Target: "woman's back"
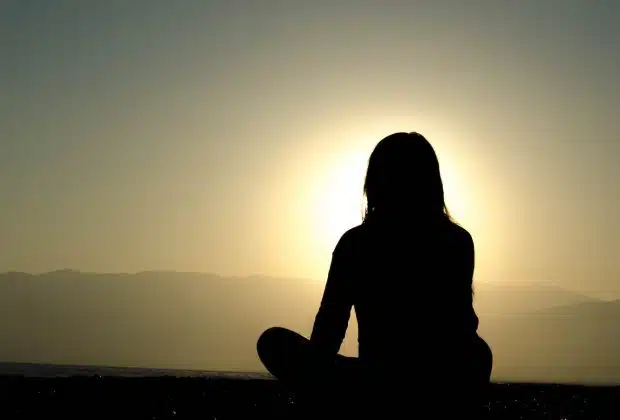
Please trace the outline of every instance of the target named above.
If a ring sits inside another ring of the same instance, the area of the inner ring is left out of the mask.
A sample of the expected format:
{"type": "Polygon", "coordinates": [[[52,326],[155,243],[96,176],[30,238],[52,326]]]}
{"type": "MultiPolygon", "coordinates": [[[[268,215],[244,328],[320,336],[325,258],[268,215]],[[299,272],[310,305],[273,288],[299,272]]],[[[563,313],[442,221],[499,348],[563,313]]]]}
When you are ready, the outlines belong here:
{"type": "Polygon", "coordinates": [[[448,344],[454,346],[475,336],[478,325],[478,319],[473,309],[472,298],[472,281],[474,258],[473,242],[468,232],[445,217],[435,222],[419,223],[381,223],[377,221],[370,221],[348,231],[342,238],[334,252],[334,266],[332,274],[341,278],[335,280],[347,284],[341,289],[348,293],[358,321],[359,356],[361,360],[382,365],[401,353],[419,352],[415,346],[417,340],[421,337],[434,343],[434,347],[423,346],[424,351],[437,354],[448,344]]]}

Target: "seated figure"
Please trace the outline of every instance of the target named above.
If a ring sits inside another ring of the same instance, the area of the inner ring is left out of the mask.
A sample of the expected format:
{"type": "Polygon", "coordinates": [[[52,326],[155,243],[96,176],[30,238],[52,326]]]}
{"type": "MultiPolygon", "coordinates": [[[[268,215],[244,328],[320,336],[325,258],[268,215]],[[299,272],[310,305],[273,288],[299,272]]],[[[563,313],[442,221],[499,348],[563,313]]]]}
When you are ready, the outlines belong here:
{"type": "Polygon", "coordinates": [[[425,137],[417,133],[395,133],[380,141],[370,156],[364,185],[367,207],[362,223],[343,234],[334,249],[325,287],[310,338],[281,327],[268,328],[260,337],[257,344],[258,355],[267,370],[325,418],[339,410],[348,414],[378,409],[384,414],[390,407],[398,414],[404,409],[422,410],[423,405],[435,413],[455,410],[458,416],[481,407],[485,389],[491,381],[492,350],[478,334],[478,319],[473,306],[474,242],[468,231],[453,220],[446,207],[438,160],[434,150],[425,137]],[[358,357],[346,357],[338,354],[354,307],[358,324],[358,357]]]}

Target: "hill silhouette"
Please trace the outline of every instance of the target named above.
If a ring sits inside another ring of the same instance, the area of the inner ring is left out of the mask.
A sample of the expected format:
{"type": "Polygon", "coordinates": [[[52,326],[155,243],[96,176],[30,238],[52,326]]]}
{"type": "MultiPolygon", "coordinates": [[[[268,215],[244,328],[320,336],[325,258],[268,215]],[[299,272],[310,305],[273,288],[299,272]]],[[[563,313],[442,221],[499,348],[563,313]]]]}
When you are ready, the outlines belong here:
{"type": "MultiPolygon", "coordinates": [[[[85,273],[73,270],[60,270],[49,273],[35,274],[13,272],[0,274],[0,357],[2,361],[238,371],[263,371],[255,352],[255,341],[260,332],[272,325],[285,326],[309,334],[324,285],[321,281],[252,276],[248,277],[224,277],[213,274],[152,271],[133,273],[85,273]]],[[[476,308],[481,318],[480,333],[492,346],[495,356],[494,380],[508,380],[579,382],[620,382],[620,301],[604,302],[546,284],[519,285],[476,283],[476,308]]],[[[356,323],[353,315],[350,325],[352,329],[343,343],[342,354],[356,355],[356,323]]]]}
{"type": "Polygon", "coordinates": [[[507,282],[493,283],[475,282],[475,303],[476,311],[483,316],[504,316],[535,312],[546,308],[584,303],[597,303],[601,300],[561,288],[552,284],[544,283],[531,283],[507,282]]]}

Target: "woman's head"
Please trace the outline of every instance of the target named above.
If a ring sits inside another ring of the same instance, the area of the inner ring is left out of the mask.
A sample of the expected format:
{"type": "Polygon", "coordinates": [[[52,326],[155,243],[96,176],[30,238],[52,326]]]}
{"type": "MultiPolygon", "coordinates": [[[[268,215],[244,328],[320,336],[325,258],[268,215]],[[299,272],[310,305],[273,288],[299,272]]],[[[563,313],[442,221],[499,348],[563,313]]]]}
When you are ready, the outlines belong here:
{"type": "Polygon", "coordinates": [[[423,135],[414,132],[410,133],[400,132],[387,136],[378,143],[370,156],[364,185],[364,192],[367,202],[365,221],[370,217],[393,217],[402,216],[414,218],[450,217],[445,204],[443,185],[440,172],[438,159],[432,146],[423,135]]]}

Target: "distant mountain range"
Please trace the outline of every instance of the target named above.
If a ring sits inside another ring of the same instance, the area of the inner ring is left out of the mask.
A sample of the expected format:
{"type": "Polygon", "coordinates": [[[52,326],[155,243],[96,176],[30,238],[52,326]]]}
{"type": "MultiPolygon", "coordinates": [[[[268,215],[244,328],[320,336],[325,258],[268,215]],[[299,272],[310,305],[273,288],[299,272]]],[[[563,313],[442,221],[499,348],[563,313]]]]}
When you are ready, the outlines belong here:
{"type": "MultiPolygon", "coordinates": [[[[230,371],[263,371],[254,349],[260,331],[272,325],[281,325],[309,334],[324,285],[321,281],[264,277],[228,278],[212,274],[153,271],[134,273],[87,273],[71,270],[60,270],[42,274],[12,272],[0,274],[0,361],[23,362],[230,371]]],[[[546,284],[495,284],[475,283],[475,306],[480,319],[480,334],[490,343],[495,355],[494,380],[576,382],[620,382],[620,301],[606,302],[546,284]]],[[[353,316],[348,334],[341,350],[343,354],[356,355],[357,326],[353,316]]]]}
{"type": "Polygon", "coordinates": [[[475,282],[475,303],[477,312],[484,316],[502,316],[535,312],[547,308],[585,303],[597,303],[601,300],[564,289],[555,285],[543,283],[493,283],[475,282]]]}

